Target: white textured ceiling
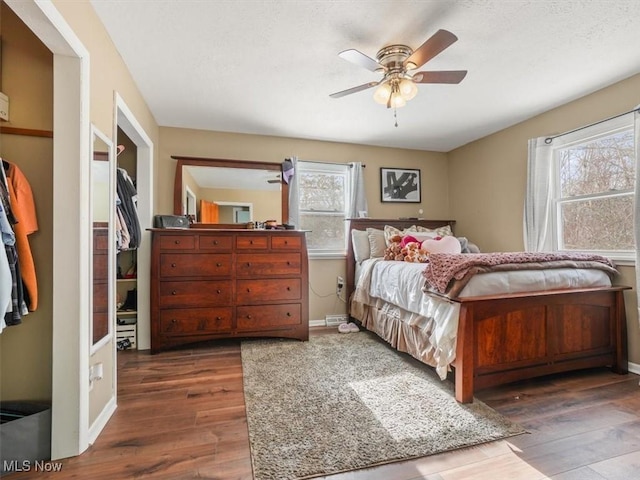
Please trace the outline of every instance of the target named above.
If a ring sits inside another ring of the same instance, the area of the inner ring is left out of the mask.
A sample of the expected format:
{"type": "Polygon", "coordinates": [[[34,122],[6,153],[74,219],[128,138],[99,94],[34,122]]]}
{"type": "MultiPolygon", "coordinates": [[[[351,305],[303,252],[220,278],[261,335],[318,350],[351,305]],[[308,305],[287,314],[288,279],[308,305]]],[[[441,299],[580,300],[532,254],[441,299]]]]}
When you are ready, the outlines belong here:
{"type": "Polygon", "coordinates": [[[388,0],[90,0],[139,87],[158,124],[167,126],[302,138],[446,152],[640,72],[640,1],[636,0],[422,0],[416,1],[388,0]],[[394,127],[393,111],[372,101],[372,89],[334,100],[328,94],[380,79],[380,75],[341,59],[337,53],[353,48],[373,58],[381,47],[398,42],[416,48],[439,29],[451,30],[459,40],[419,70],[468,70],[468,76],[458,85],[419,85],[418,95],[397,112],[398,128],[394,127]]]}

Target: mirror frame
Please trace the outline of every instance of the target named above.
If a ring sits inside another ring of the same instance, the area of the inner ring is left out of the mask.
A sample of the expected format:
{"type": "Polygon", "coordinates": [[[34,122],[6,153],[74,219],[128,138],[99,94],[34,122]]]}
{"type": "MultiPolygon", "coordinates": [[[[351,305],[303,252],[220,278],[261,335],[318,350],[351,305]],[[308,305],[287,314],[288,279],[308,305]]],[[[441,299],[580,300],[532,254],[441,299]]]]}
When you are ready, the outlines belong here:
{"type": "MultiPolygon", "coordinates": [[[[182,170],[183,166],[200,166],[251,169],[270,170],[282,173],[282,164],[269,162],[236,160],[195,157],[177,156],[170,156],[177,161],[174,179],[174,215],[183,215],[182,195],[183,193],[183,177],[182,170]]],[[[282,174],[281,177],[281,221],[285,224],[288,220],[289,214],[288,204],[289,192],[289,187],[287,183],[282,181],[282,174]]],[[[245,228],[245,224],[207,224],[199,223],[190,225],[196,228],[230,228],[232,229],[245,228]]]]}
{"type": "MultiPolygon", "coordinates": [[[[112,266],[114,252],[111,246],[113,242],[114,209],[108,208],[108,222],[94,222],[95,207],[93,198],[94,180],[93,169],[90,169],[91,197],[90,203],[91,225],[91,283],[91,321],[89,327],[90,337],[90,354],[92,355],[114,338],[114,322],[113,318],[114,290],[113,282],[114,276],[114,270],[112,266]],[[94,239],[94,228],[106,228],[107,232],[107,313],[107,333],[99,339],[94,340],[95,308],[94,287],[96,258],[94,239]]],[[[97,139],[106,146],[107,151],[102,154],[100,161],[108,162],[108,194],[107,205],[116,204],[112,201],[115,197],[115,160],[113,144],[112,140],[91,124],[90,158],[91,166],[96,159],[96,153],[102,153],[95,150],[95,143],[97,139]]]]}

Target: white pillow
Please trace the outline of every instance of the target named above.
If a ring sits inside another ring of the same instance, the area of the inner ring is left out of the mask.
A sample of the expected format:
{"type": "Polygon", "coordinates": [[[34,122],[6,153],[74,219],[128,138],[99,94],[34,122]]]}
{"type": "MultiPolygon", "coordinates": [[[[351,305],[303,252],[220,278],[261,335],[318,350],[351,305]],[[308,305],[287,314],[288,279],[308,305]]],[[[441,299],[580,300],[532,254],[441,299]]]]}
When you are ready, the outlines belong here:
{"type": "Polygon", "coordinates": [[[367,232],[362,230],[355,230],[355,229],[351,231],[352,237],[352,246],[356,262],[359,263],[369,258],[370,258],[370,250],[369,237],[367,232]]]}
{"type": "Polygon", "coordinates": [[[382,230],[371,228],[367,228],[367,231],[370,249],[370,258],[379,258],[384,257],[386,248],[387,247],[385,239],[385,232],[382,230]]]}

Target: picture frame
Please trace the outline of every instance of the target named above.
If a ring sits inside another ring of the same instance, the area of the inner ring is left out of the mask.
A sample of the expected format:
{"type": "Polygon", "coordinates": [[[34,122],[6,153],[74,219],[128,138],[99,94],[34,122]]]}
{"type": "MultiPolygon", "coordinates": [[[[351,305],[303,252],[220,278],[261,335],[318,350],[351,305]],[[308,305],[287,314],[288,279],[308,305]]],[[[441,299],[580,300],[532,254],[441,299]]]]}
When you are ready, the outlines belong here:
{"type": "Polygon", "coordinates": [[[395,203],[421,203],[421,171],[417,169],[392,168],[382,167],[380,170],[381,192],[381,200],[384,204],[388,202],[395,203]]]}

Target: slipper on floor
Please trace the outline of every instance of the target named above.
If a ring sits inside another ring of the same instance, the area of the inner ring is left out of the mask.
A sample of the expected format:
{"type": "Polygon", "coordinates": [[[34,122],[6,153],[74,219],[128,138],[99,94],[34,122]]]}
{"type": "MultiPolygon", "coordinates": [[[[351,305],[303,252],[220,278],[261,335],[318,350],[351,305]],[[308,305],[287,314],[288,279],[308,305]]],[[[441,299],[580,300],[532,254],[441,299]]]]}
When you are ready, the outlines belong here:
{"type": "Polygon", "coordinates": [[[351,331],[348,323],[340,323],[338,327],[338,331],[341,333],[350,333],[351,331]]]}
{"type": "Polygon", "coordinates": [[[358,332],[360,331],[359,327],[353,322],[349,322],[347,325],[349,332],[353,333],[358,332]]]}

